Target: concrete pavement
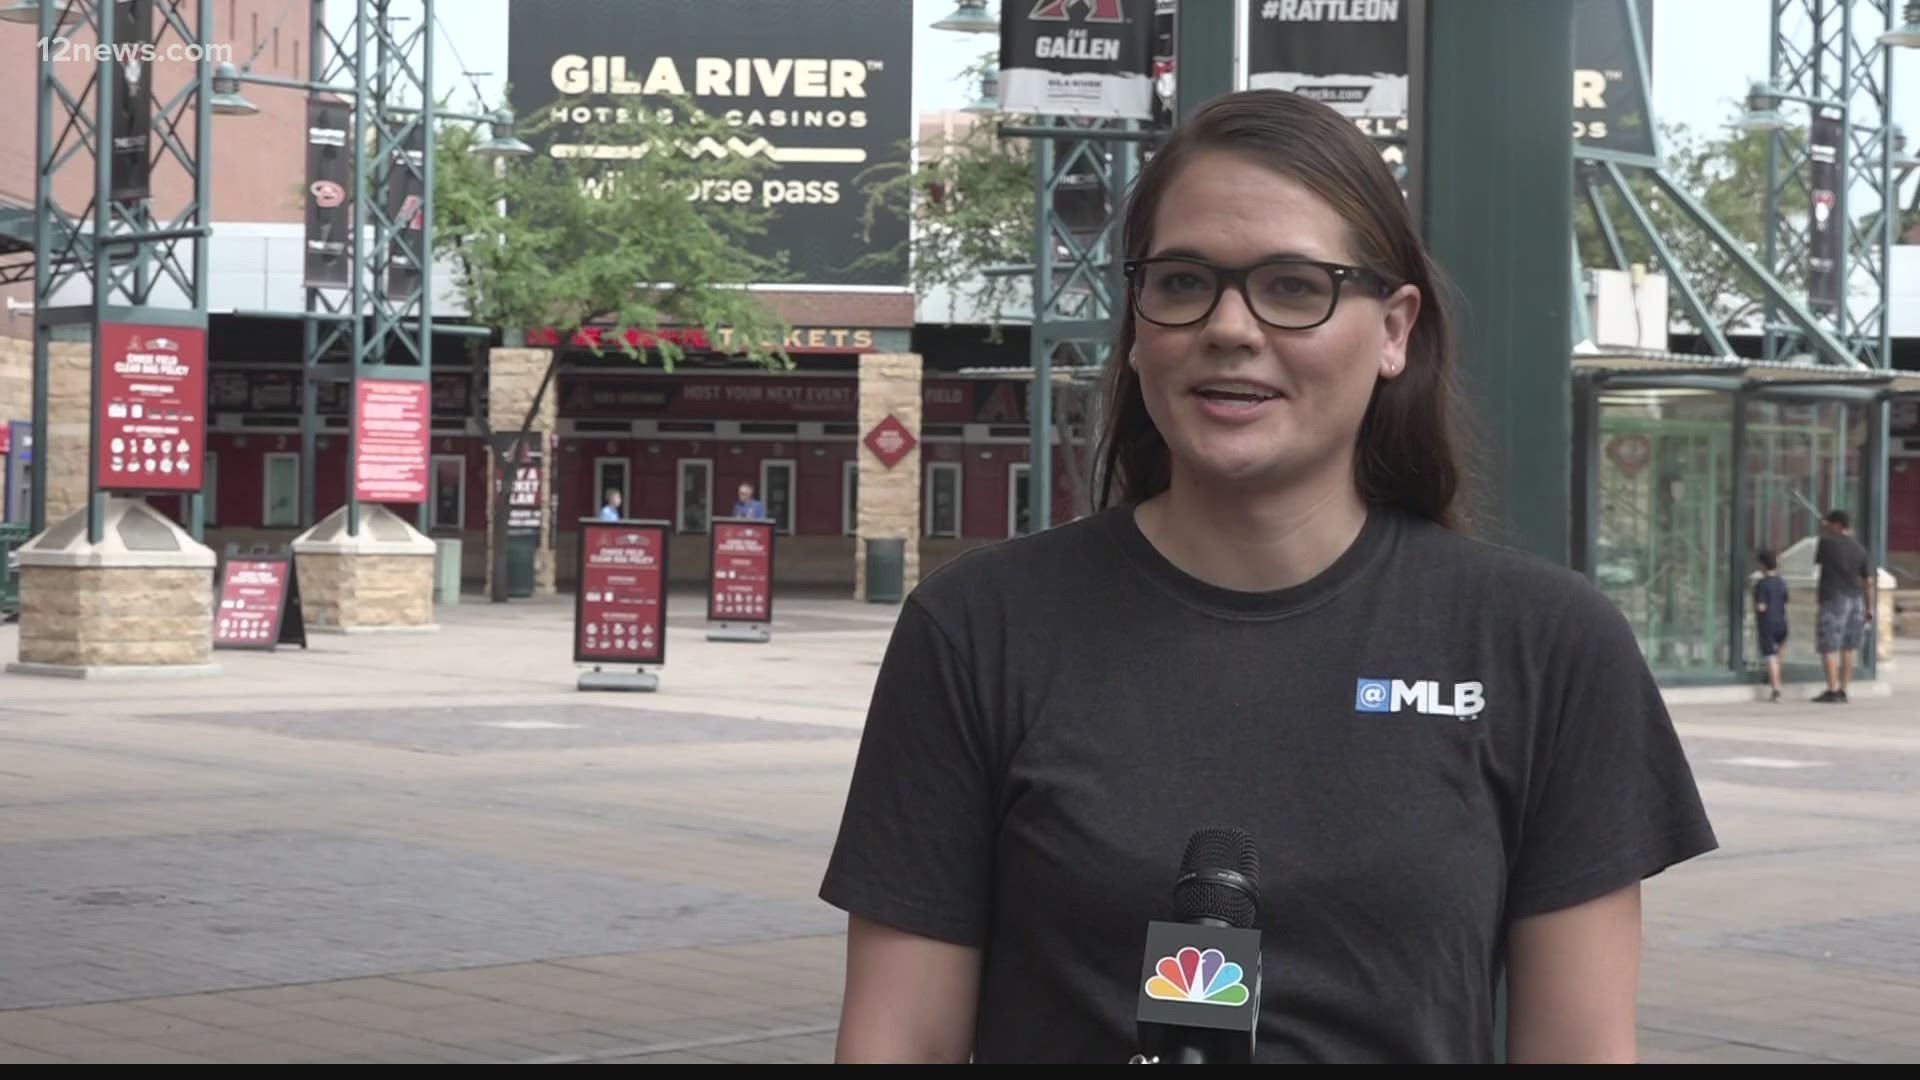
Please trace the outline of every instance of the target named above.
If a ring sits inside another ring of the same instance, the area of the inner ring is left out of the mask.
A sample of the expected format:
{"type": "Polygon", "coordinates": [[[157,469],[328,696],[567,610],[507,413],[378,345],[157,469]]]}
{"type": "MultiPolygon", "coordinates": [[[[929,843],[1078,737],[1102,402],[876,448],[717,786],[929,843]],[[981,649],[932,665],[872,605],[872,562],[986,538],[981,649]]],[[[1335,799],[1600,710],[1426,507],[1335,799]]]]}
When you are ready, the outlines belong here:
{"type": "MultiPolygon", "coordinates": [[[[866,703],[895,609],[824,598],[782,598],[771,644],[707,643],[697,595],[676,595],[660,692],[635,695],[577,693],[568,642],[570,599],[441,607],[437,635],[315,638],[310,651],[219,652],[220,678],[177,682],[83,683],[0,675],[0,1063],[128,1061],[829,1061],[839,1001],[843,919],[814,898],[866,703]]],[[[1677,714],[1725,848],[1648,884],[1642,1019],[1646,1060],[1881,1060],[1920,1057],[1920,653],[1909,648],[1894,696],[1849,705],[1678,705],[1677,714]]],[[[0,659],[14,657],[17,629],[0,627],[0,659]]]]}

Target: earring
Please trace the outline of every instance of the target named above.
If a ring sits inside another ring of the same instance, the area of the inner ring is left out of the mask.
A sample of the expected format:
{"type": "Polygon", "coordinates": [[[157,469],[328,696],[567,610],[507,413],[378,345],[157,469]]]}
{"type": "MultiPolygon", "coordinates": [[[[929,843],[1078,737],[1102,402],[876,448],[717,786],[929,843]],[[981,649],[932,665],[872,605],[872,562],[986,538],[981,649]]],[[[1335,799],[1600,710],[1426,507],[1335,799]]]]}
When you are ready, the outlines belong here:
{"type": "Polygon", "coordinates": [[[1137,371],[1138,367],[1138,358],[1137,345],[1130,349],[1129,358],[1129,366],[1137,371]]]}

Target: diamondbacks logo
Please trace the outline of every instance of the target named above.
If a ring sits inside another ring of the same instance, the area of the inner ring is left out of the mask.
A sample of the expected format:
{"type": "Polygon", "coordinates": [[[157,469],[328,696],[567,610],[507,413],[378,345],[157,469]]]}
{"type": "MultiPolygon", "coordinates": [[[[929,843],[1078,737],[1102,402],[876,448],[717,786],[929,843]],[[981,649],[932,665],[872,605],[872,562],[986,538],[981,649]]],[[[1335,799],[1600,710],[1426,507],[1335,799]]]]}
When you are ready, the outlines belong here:
{"type": "Polygon", "coordinates": [[[1072,9],[1086,7],[1085,21],[1091,23],[1118,23],[1123,21],[1122,0],[1037,0],[1030,16],[1031,20],[1064,21],[1070,19],[1072,9]]]}
{"type": "Polygon", "coordinates": [[[1463,721],[1479,715],[1485,708],[1484,684],[1478,681],[1458,682],[1451,687],[1451,701],[1442,699],[1442,685],[1436,680],[1405,680],[1361,677],[1356,685],[1355,711],[1365,713],[1397,713],[1407,709],[1421,714],[1454,717],[1463,721]]]}

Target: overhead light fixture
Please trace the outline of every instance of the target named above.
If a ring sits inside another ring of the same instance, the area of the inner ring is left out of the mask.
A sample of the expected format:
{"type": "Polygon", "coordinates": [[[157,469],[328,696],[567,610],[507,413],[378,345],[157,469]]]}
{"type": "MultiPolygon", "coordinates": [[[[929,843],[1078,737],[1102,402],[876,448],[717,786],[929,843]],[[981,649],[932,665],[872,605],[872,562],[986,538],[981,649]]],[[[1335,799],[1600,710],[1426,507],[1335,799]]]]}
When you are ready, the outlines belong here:
{"type": "Polygon", "coordinates": [[[1788,127],[1788,123],[1779,111],[1780,98],[1766,83],[1752,83],[1746,102],[1746,112],[1734,126],[1744,131],[1778,131],[1788,127]]]}
{"type": "Polygon", "coordinates": [[[948,15],[932,24],[933,29],[962,32],[985,33],[998,33],[1000,21],[986,12],[987,0],[959,0],[956,9],[948,15]]]}
{"type": "Polygon", "coordinates": [[[999,80],[997,71],[990,70],[981,75],[979,96],[975,100],[963,108],[963,112],[980,115],[990,115],[1000,113],[1000,104],[998,100],[998,90],[999,80]]]}
{"type": "Polygon", "coordinates": [[[1902,172],[1920,167],[1920,158],[1909,150],[1907,137],[1898,125],[1893,125],[1891,131],[1893,154],[1889,162],[1890,168],[1902,172]]]}
{"type": "Polygon", "coordinates": [[[54,9],[54,23],[56,27],[68,22],[77,14],[66,0],[32,0],[16,0],[0,9],[0,21],[37,26],[40,22],[42,7],[49,3],[54,9]]]}
{"type": "Polygon", "coordinates": [[[212,79],[212,96],[210,100],[211,111],[218,115],[253,115],[259,111],[258,107],[243,96],[240,90],[240,72],[230,61],[222,61],[216,65],[212,79]]]}
{"type": "Polygon", "coordinates": [[[1920,0],[1910,0],[1904,7],[1903,18],[1903,25],[1884,33],[1877,38],[1878,44],[1893,47],[1920,48],[1920,0]]]}
{"type": "Polygon", "coordinates": [[[525,157],[535,153],[531,146],[514,135],[515,116],[509,107],[502,106],[489,115],[489,120],[492,136],[489,140],[475,145],[471,153],[486,157],[525,157]]]}

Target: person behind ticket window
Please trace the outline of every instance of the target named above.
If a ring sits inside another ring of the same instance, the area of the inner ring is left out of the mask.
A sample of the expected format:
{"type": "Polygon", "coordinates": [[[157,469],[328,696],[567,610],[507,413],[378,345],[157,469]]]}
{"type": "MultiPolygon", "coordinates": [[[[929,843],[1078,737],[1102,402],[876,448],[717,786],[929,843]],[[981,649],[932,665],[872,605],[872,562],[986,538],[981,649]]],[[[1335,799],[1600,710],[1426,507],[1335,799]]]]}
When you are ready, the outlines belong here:
{"type": "Polygon", "coordinates": [[[766,513],[763,503],[754,497],[753,484],[742,482],[737,490],[737,500],[731,516],[738,518],[756,520],[766,520],[766,513]]]}
{"type": "Polygon", "coordinates": [[[606,490],[603,503],[598,512],[599,520],[608,521],[615,521],[620,520],[623,497],[619,489],[610,487],[606,490]]]}
{"type": "Polygon", "coordinates": [[[1110,357],[1094,514],[960,555],[920,581],[901,609],[879,671],[820,897],[848,913],[845,990],[835,1053],[838,1061],[1126,1062],[1133,1053],[1146,923],[1172,917],[1172,888],[1188,837],[1209,825],[1245,829],[1262,860],[1257,918],[1263,948],[1258,1061],[1486,1062],[1495,1059],[1496,989],[1505,983],[1510,1061],[1633,1062],[1643,879],[1718,846],[1686,758],[1628,621],[1579,573],[1476,537],[1465,503],[1454,350],[1438,274],[1379,149],[1333,109],[1291,92],[1252,90],[1217,97],[1179,126],[1144,166],[1124,215],[1126,307],[1110,357]]]}

